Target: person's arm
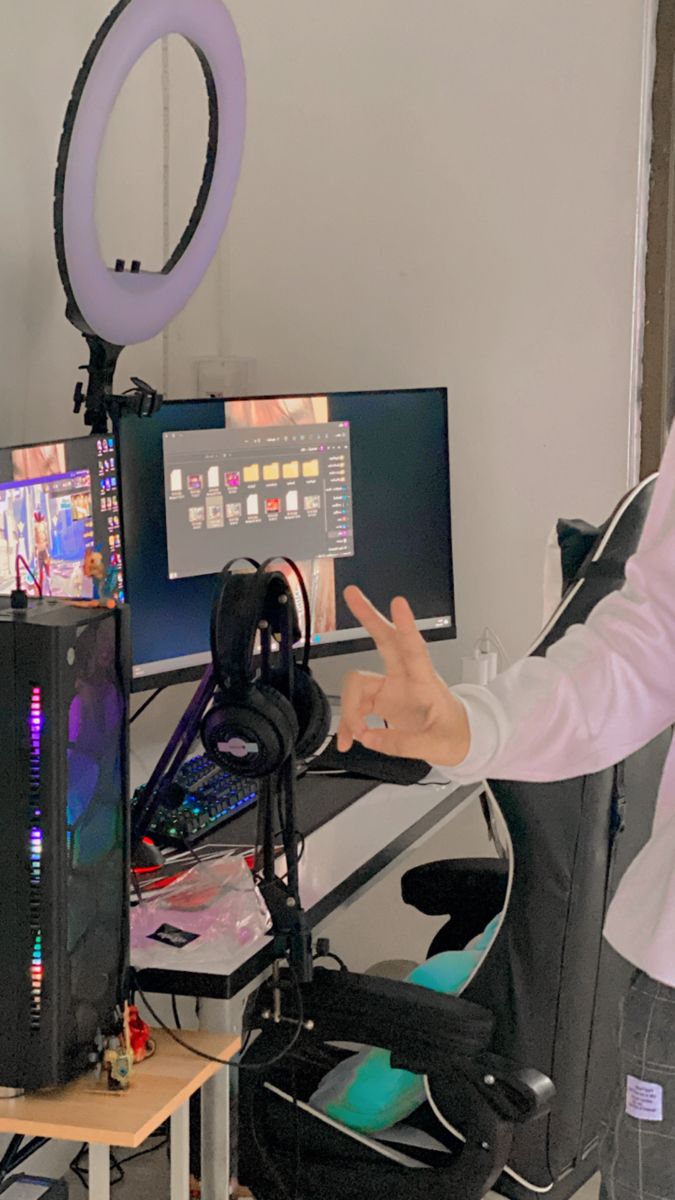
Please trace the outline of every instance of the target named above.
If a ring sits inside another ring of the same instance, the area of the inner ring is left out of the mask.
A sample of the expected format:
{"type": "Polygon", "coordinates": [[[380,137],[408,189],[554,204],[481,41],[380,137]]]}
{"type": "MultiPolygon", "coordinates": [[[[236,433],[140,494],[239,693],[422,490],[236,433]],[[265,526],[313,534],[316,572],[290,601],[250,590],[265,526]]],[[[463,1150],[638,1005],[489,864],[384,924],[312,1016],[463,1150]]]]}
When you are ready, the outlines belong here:
{"type": "MultiPolygon", "coordinates": [[[[469,754],[450,774],[460,782],[487,777],[546,782],[598,771],[634,753],[675,720],[675,611],[650,596],[650,589],[665,586],[661,565],[651,564],[646,576],[644,564],[634,561],[628,567],[629,584],[600,603],[584,625],[573,626],[542,658],[530,657],[517,663],[485,688],[460,686],[452,691],[464,703],[472,736],[469,754]]],[[[675,593],[675,536],[668,550],[673,597],[675,593]]]]}
{"type": "Polygon", "coordinates": [[[464,783],[487,777],[546,782],[600,770],[638,749],[674,721],[675,715],[675,439],[671,435],[639,549],[627,565],[625,588],[603,599],[583,626],[574,626],[541,658],[524,658],[485,688],[462,686],[447,691],[447,704],[439,695],[439,681],[421,638],[414,644],[409,611],[399,600],[392,609],[394,624],[374,619],[363,596],[350,588],[349,605],[385,652],[385,676],[350,676],[345,687],[341,743],[345,749],[354,735],[375,750],[423,758],[448,768],[447,775],[464,783]],[[388,707],[395,730],[366,731],[365,720],[369,712],[388,718],[388,707]],[[416,680],[408,678],[404,661],[414,645],[416,680]],[[425,708],[420,701],[424,694],[434,698],[425,708]]]}

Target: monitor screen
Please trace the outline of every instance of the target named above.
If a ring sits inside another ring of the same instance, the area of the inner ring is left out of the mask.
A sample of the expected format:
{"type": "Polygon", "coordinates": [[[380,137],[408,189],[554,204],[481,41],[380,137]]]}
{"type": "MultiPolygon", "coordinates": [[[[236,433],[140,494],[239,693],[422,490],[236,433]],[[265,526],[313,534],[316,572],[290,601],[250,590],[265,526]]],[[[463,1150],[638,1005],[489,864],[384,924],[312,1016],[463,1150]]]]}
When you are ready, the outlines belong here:
{"type": "Polygon", "coordinates": [[[426,639],[456,637],[451,533],[447,401],[445,388],[229,400],[216,399],[169,402],[150,420],[123,414],[117,426],[126,593],[131,605],[134,690],[197,678],[209,660],[209,623],[216,576],[228,560],[244,555],[259,560],[280,554],[298,561],[308,586],[312,611],[313,657],[369,648],[372,644],[350,614],[341,595],[347,583],[359,584],[378,606],[386,608],[392,596],[401,593],[409,598],[426,639]]]}
{"type": "Polygon", "coordinates": [[[123,600],[124,595],[117,463],[114,438],[90,436],[52,443],[0,449],[0,595],[10,595],[18,577],[28,594],[87,600],[94,598],[97,581],[87,570],[85,559],[88,551],[100,553],[104,571],[114,578],[114,592],[123,600]]]}

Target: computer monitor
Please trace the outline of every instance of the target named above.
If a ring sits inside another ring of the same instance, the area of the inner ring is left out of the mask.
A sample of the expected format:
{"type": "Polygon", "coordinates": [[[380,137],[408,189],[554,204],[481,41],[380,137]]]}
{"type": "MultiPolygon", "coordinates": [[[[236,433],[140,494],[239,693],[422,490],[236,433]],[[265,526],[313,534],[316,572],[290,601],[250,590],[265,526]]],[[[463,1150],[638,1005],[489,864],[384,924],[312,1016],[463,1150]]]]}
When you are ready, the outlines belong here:
{"type": "Polygon", "coordinates": [[[113,568],[116,573],[116,593],[124,600],[124,584],[121,541],[121,524],[116,453],[114,438],[89,436],[50,443],[0,449],[0,595],[10,595],[18,580],[28,594],[87,600],[94,597],[94,580],[83,571],[86,550],[99,550],[106,568],[113,568]]]}
{"type": "Polygon", "coordinates": [[[226,400],[218,399],[171,401],[149,420],[122,414],[117,424],[126,594],[131,606],[134,691],[198,678],[209,661],[209,624],[216,576],[228,560],[244,555],[259,560],[281,554],[299,561],[308,585],[313,617],[313,658],[369,648],[373,645],[348,611],[341,592],[347,584],[356,583],[383,609],[395,593],[408,596],[426,640],[456,637],[451,532],[447,392],[444,388],[226,400]]]}

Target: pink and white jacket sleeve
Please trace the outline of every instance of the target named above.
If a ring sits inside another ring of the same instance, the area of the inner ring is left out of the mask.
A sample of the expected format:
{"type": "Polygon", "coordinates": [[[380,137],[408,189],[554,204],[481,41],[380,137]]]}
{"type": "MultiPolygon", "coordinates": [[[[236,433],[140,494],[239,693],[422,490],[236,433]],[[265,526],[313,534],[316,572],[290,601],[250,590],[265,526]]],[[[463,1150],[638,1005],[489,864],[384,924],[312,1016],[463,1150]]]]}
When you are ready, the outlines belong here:
{"type": "Polygon", "coordinates": [[[460,766],[443,768],[451,779],[466,783],[488,778],[549,782],[601,770],[640,748],[675,721],[675,433],[670,434],[639,548],[627,565],[625,587],[602,600],[584,625],[573,626],[542,658],[529,657],[518,662],[486,687],[463,685],[452,689],[467,708],[471,733],[471,750],[460,766]]]}

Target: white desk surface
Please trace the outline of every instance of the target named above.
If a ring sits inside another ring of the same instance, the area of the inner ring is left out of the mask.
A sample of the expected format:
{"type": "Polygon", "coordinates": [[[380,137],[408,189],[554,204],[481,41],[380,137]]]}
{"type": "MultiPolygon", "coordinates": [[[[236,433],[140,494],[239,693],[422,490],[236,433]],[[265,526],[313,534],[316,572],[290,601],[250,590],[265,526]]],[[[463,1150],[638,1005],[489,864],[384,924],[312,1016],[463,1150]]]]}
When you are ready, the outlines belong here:
{"type": "MultiPolygon", "coordinates": [[[[314,928],[339,906],[369,884],[408,849],[441,827],[478,793],[477,786],[460,788],[445,781],[434,771],[423,784],[404,786],[380,784],[307,836],[300,865],[300,885],[302,904],[314,928]]],[[[132,940],[131,961],[135,969],[154,973],[146,981],[153,991],[182,992],[180,980],[161,982],[162,972],[183,974],[184,994],[197,994],[195,976],[229,979],[227,994],[234,994],[244,982],[237,978],[244,972],[250,978],[255,972],[252,961],[270,949],[270,939],[263,931],[243,945],[237,945],[232,937],[225,946],[222,939],[207,932],[181,949],[145,938],[132,940]],[[189,986],[186,976],[194,976],[189,986]]],[[[148,778],[164,746],[152,738],[135,747],[132,756],[132,788],[148,778]]],[[[158,909],[155,929],[164,923],[181,928],[180,911],[158,909]]]]}
{"type": "MultiPolygon", "coordinates": [[[[403,787],[382,784],[363,796],[307,837],[300,865],[300,887],[303,904],[313,927],[383,871],[402,853],[448,820],[476,794],[476,788],[458,788],[446,784],[403,787]]],[[[208,934],[179,949],[147,939],[147,945],[132,944],[132,964],[137,969],[233,977],[269,946],[269,938],[262,932],[244,945],[238,947],[232,938],[226,946],[216,935],[210,940],[208,934]]],[[[158,910],[155,928],[165,923],[181,929],[180,911],[158,910]]],[[[164,990],[155,978],[152,990],[164,990]]],[[[168,990],[182,990],[177,986],[168,990]]]]}

